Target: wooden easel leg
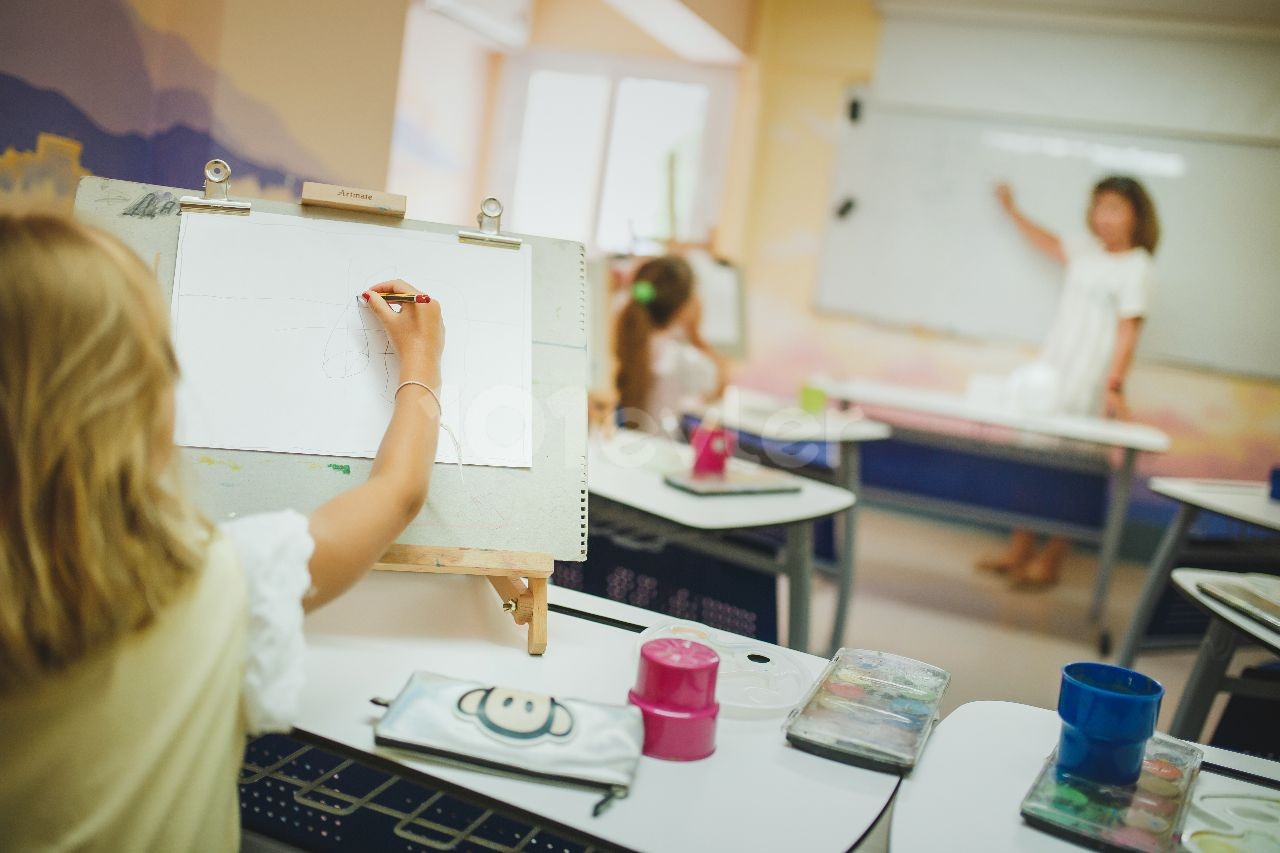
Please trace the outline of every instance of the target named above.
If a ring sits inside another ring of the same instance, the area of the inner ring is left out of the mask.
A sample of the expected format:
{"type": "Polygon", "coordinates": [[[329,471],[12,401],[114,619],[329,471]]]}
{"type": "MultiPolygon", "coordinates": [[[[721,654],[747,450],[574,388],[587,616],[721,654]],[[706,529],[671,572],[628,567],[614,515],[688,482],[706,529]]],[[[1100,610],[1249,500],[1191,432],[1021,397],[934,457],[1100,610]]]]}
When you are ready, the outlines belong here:
{"type": "Polygon", "coordinates": [[[528,581],[528,587],[533,597],[533,606],[528,628],[528,653],[532,655],[540,655],[545,652],[548,642],[547,626],[548,610],[548,580],[544,577],[530,577],[528,581]]]}
{"type": "Polygon", "coordinates": [[[385,570],[483,576],[489,581],[502,603],[503,610],[511,614],[516,625],[528,625],[527,645],[529,654],[540,655],[545,652],[548,642],[548,579],[555,567],[550,554],[395,544],[390,547],[375,567],[385,570]]]}

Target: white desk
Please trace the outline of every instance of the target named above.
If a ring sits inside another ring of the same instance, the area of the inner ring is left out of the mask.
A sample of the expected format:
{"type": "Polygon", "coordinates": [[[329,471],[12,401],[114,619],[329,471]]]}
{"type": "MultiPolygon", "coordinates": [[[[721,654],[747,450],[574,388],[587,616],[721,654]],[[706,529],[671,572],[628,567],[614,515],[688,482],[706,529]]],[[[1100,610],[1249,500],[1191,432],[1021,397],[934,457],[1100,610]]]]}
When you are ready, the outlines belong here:
{"type": "MultiPolygon", "coordinates": [[[[592,439],[588,453],[588,486],[592,501],[589,514],[593,523],[640,531],[770,574],[784,571],[789,577],[788,607],[789,611],[788,645],[803,650],[807,645],[813,560],[812,521],[846,510],[854,501],[853,495],[844,489],[789,474],[801,491],[793,493],[720,496],[697,496],[669,486],[662,480],[666,472],[688,470],[692,463],[692,448],[631,430],[621,430],[610,439],[592,439]],[[754,551],[720,539],[718,532],[782,525],[787,530],[783,565],[754,551]]],[[[729,460],[730,470],[755,471],[761,466],[741,460],[729,460]]]]}
{"type": "MultiPolygon", "coordinates": [[[[1064,853],[1082,848],[1026,825],[1020,815],[1020,804],[1058,740],[1061,723],[1055,711],[1002,702],[976,702],[962,706],[945,719],[931,737],[921,761],[901,785],[895,801],[890,838],[894,853],[933,853],[937,851],[1016,851],[1064,853]]],[[[1203,745],[1206,762],[1280,781],[1280,764],[1203,745]]]]}
{"type": "MultiPolygon", "coordinates": [[[[412,672],[420,668],[448,675],[619,704],[634,681],[637,661],[636,633],[554,612],[549,615],[549,651],[540,658],[526,654],[523,630],[501,611],[489,585],[482,578],[375,572],[342,598],[308,617],[307,680],[297,729],[300,736],[316,738],[349,752],[374,754],[414,773],[452,784],[616,846],[645,851],[772,851],[793,849],[843,851],[854,845],[886,806],[897,784],[897,778],[825,760],[788,747],[781,731],[781,717],[744,721],[720,716],[715,755],[700,762],[681,763],[642,758],[632,793],[593,819],[590,814],[599,794],[441,765],[373,744],[372,722],[382,713],[368,698],[395,695],[412,672]]],[[[551,605],[593,610],[610,617],[644,624],[661,616],[551,586],[551,605]]],[[[791,656],[817,677],[826,661],[773,646],[774,654],[791,656]]]]}
{"type": "Polygon", "coordinates": [[[1280,502],[1269,500],[1267,484],[1262,482],[1159,477],[1150,480],[1149,487],[1155,493],[1178,501],[1179,508],[1150,564],[1139,600],[1118,655],[1118,665],[1130,668],[1140,649],[1156,606],[1169,578],[1178,555],[1183,549],[1192,526],[1202,511],[1208,511],[1271,530],[1280,531],[1280,502]]]}
{"type": "MultiPolygon", "coordinates": [[[[892,429],[886,424],[828,408],[817,414],[804,411],[795,401],[748,389],[734,388],[715,409],[722,424],[731,430],[767,441],[785,443],[811,442],[837,447],[837,456],[831,471],[831,480],[855,496],[860,495],[861,443],[889,438],[892,429]]],[[[839,586],[831,649],[832,654],[839,647],[846,621],[856,573],[856,520],[858,504],[855,500],[843,513],[837,549],[836,570],[839,586]]],[[[771,452],[762,448],[760,462],[812,476],[818,470],[809,464],[820,460],[801,460],[792,455],[771,452]]],[[[686,413],[701,419],[709,407],[699,405],[686,413]]],[[[739,441],[739,454],[743,455],[739,441]]]]}
{"type": "Polygon", "coordinates": [[[1180,568],[1173,571],[1173,580],[1176,588],[1210,616],[1210,624],[1185,688],[1170,729],[1172,736],[1198,740],[1214,698],[1221,691],[1280,700],[1280,686],[1272,682],[1239,678],[1227,678],[1225,674],[1240,638],[1253,639],[1280,656],[1280,634],[1242,613],[1206,595],[1196,587],[1200,582],[1221,579],[1240,581],[1248,577],[1239,573],[1180,568]]]}
{"type": "Polygon", "coordinates": [[[861,404],[899,409],[980,424],[1005,427],[1013,430],[1143,452],[1166,452],[1170,447],[1169,436],[1154,427],[1120,420],[1070,415],[1036,415],[1012,409],[978,404],[961,395],[938,391],[863,380],[841,381],[816,379],[810,382],[833,398],[861,404]]]}
{"type": "MultiPolygon", "coordinates": [[[[1100,620],[1124,525],[1132,485],[1137,452],[1167,452],[1171,442],[1166,434],[1150,426],[1109,419],[1064,415],[1035,415],[1004,408],[981,405],[955,394],[860,380],[842,382],[826,379],[816,379],[811,382],[836,399],[857,404],[889,408],[987,426],[1002,427],[1022,433],[1080,442],[1104,448],[1118,448],[1123,451],[1121,465],[1112,480],[1106,522],[1101,535],[1098,569],[1089,616],[1095,623],[1100,620]]],[[[1046,532],[1065,532],[1078,537],[1081,531],[1058,531],[1043,525],[1046,532]]],[[[895,424],[895,432],[907,432],[895,424]]]]}

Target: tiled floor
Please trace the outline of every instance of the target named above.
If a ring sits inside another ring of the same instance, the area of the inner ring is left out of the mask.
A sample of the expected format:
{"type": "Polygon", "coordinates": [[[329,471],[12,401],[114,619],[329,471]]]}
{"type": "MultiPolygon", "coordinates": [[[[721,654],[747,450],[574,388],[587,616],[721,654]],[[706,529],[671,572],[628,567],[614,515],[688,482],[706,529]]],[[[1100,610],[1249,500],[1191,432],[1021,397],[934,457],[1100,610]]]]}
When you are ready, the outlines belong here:
{"type": "MultiPolygon", "coordinates": [[[[1055,708],[1061,665],[1075,660],[1097,659],[1096,636],[1086,616],[1094,575],[1094,553],[1082,549],[1070,555],[1061,585],[1042,591],[1013,591],[1000,579],[971,568],[979,556],[998,552],[1004,541],[999,534],[971,526],[867,507],[859,515],[858,558],[853,605],[844,635],[844,645],[884,650],[940,665],[954,674],[943,704],[944,715],[964,703],[981,699],[998,699],[1055,708]]],[[[1194,658],[1194,649],[1144,653],[1135,665],[1167,687],[1159,725],[1164,730],[1170,722],[1194,658]]],[[[1141,590],[1144,566],[1122,562],[1115,573],[1106,619],[1117,645],[1141,590]]],[[[834,614],[835,582],[821,576],[815,583],[811,647],[824,653],[834,614]]],[[[1237,666],[1268,658],[1260,649],[1247,649],[1237,654],[1237,666]]]]}

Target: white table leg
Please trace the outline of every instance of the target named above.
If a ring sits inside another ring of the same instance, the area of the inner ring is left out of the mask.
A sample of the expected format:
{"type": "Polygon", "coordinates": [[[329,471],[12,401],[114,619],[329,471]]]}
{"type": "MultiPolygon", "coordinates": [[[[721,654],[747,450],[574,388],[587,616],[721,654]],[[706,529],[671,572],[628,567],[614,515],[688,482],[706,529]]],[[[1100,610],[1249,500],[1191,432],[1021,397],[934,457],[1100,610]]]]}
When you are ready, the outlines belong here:
{"type": "Polygon", "coordinates": [[[1097,572],[1089,614],[1090,621],[1096,624],[1100,621],[1111,576],[1123,533],[1132,485],[1137,451],[1126,447],[1119,471],[1112,477],[1106,524],[1099,554],[1097,572]]]}
{"type": "Polygon", "coordinates": [[[786,525],[786,567],[789,580],[788,597],[789,622],[787,636],[787,647],[806,652],[808,643],[813,563],[813,521],[803,521],[786,525]]]}
{"type": "Polygon", "coordinates": [[[1182,549],[1189,531],[1199,514],[1198,509],[1188,504],[1181,504],[1175,517],[1167,530],[1149,567],[1140,598],[1118,655],[1117,664],[1126,668],[1131,667],[1144,637],[1161,594],[1166,587],[1177,557],[1182,549]]]}

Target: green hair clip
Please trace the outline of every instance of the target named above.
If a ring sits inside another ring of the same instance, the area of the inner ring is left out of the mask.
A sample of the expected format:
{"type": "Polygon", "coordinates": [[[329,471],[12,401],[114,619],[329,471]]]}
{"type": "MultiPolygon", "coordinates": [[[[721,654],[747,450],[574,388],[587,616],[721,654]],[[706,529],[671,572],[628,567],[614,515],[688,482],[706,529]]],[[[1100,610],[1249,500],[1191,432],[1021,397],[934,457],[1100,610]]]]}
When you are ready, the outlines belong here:
{"type": "Polygon", "coordinates": [[[652,282],[645,280],[639,280],[633,283],[631,291],[632,299],[639,304],[643,305],[647,305],[653,301],[656,295],[656,291],[652,282]]]}

